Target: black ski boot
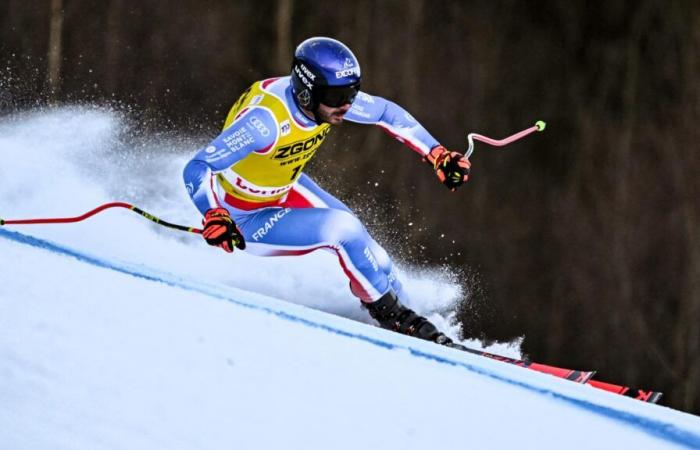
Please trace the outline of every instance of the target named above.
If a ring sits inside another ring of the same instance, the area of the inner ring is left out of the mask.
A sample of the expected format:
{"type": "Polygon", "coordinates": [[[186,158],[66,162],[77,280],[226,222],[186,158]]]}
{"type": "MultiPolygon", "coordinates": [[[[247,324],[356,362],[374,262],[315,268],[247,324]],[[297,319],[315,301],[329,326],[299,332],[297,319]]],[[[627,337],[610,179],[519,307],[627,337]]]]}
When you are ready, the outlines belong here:
{"type": "Polygon", "coordinates": [[[363,304],[368,310],[371,317],[378,321],[381,327],[387,329],[411,336],[430,341],[453,348],[461,348],[462,346],[453,342],[451,339],[441,332],[431,323],[425,318],[417,314],[412,310],[402,305],[393,292],[390,291],[377,301],[363,304]]]}

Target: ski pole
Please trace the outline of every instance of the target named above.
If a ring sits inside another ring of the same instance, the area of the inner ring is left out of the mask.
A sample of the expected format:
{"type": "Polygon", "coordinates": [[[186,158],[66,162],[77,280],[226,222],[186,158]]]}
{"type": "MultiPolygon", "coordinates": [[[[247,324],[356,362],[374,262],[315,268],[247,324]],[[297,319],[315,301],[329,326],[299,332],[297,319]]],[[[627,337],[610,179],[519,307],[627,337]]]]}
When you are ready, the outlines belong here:
{"type": "Polygon", "coordinates": [[[7,225],[42,224],[65,223],[73,223],[82,221],[107,209],[118,207],[128,209],[142,216],[159,225],[174,229],[188,232],[196,234],[201,234],[202,230],[197,228],[174,224],[165,221],[148,213],[137,207],[127,203],[121,202],[110,202],[102,205],[80,216],[64,218],[51,218],[29,219],[8,220],[0,219],[0,226],[7,225]]]}
{"type": "Polygon", "coordinates": [[[536,131],[542,131],[546,128],[546,123],[540,120],[533,126],[500,140],[496,140],[476,133],[472,133],[468,134],[469,147],[465,155],[468,159],[474,151],[474,140],[486,143],[493,146],[504,146],[520,139],[536,131]]]}

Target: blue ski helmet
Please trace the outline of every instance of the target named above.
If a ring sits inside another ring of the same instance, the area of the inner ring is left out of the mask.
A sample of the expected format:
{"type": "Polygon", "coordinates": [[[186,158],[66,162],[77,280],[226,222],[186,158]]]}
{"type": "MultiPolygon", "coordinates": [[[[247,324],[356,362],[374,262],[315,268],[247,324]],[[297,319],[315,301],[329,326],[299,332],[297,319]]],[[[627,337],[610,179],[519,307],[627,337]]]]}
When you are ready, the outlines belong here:
{"type": "Polygon", "coordinates": [[[361,69],[357,59],[349,48],[337,40],[325,37],[313,37],[302,42],[295,50],[291,73],[291,82],[294,96],[299,106],[316,113],[319,103],[332,107],[338,107],[353,102],[360,88],[361,76],[361,69]]]}

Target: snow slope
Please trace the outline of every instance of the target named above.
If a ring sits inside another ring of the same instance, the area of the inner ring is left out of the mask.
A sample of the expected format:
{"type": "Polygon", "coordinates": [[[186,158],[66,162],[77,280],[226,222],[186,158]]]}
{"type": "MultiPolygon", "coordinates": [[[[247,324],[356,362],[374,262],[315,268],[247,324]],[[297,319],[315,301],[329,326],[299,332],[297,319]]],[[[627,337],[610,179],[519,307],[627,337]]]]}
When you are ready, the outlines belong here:
{"type": "MultiPolygon", "coordinates": [[[[163,229],[125,210],[110,210],[77,225],[0,227],[0,449],[358,449],[467,448],[490,449],[533,448],[700,448],[699,417],[617,396],[549,376],[377,329],[346,290],[346,283],[331,254],[318,253],[299,258],[255,258],[239,252],[230,256],[202,244],[198,237],[163,229]]],[[[138,141],[125,121],[110,110],[75,108],[25,114],[0,121],[0,218],[77,215],[109,200],[127,200],[174,223],[197,224],[198,218],[179,182],[179,171],[192,147],[179,140],[148,136],[138,141]]],[[[427,314],[454,337],[458,329],[450,324],[449,303],[459,296],[459,285],[437,272],[404,271],[413,307],[427,314]]],[[[514,349],[500,348],[490,350],[513,355],[514,349]]]]}

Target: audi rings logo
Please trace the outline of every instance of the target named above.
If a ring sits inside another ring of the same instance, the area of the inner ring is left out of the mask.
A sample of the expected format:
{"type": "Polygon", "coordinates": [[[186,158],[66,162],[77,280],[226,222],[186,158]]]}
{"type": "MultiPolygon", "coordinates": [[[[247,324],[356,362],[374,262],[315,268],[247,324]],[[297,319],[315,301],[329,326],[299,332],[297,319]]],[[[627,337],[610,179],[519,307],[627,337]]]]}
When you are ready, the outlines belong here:
{"type": "Polygon", "coordinates": [[[268,127],[259,119],[256,117],[251,117],[248,121],[250,125],[251,125],[256,128],[263,137],[266,137],[270,135],[270,131],[268,127]]]}

